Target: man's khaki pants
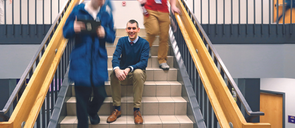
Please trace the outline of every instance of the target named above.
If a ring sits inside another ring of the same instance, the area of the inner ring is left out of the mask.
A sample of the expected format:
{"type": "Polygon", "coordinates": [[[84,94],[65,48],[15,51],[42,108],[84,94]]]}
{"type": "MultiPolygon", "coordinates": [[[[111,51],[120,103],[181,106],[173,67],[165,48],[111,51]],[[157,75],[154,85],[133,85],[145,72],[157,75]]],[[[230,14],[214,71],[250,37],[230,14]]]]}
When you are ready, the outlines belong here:
{"type": "Polygon", "coordinates": [[[149,10],[147,10],[149,14],[148,18],[144,16],[144,23],[145,29],[147,33],[147,37],[146,40],[150,43],[150,49],[155,39],[156,35],[160,34],[160,39],[158,53],[158,58],[159,64],[164,63],[166,63],[167,59],[168,50],[169,50],[168,40],[169,32],[169,28],[170,22],[169,13],[165,13],[157,11],[149,10]]]}
{"type": "Polygon", "coordinates": [[[144,83],[146,79],[146,74],[145,70],[137,69],[135,69],[134,72],[129,72],[125,80],[123,81],[119,81],[115,74],[115,72],[113,71],[110,76],[111,81],[111,86],[113,102],[113,106],[121,106],[121,85],[133,85],[133,88],[134,108],[140,108],[141,106],[142,95],[143,93],[144,83]]]}

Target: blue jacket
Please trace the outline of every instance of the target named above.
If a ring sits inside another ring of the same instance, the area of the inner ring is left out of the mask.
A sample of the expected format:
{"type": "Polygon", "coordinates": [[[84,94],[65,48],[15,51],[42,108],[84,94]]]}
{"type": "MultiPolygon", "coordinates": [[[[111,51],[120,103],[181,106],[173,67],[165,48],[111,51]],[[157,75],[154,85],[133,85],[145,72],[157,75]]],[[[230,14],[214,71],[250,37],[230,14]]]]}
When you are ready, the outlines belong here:
{"type": "Polygon", "coordinates": [[[291,2],[291,0],[285,0],[286,6],[287,8],[291,8],[291,3],[292,3],[292,7],[295,8],[295,0],[294,0],[291,2]],[[292,2],[293,2],[293,3],[292,2]]]}
{"type": "Polygon", "coordinates": [[[75,46],[71,53],[70,60],[69,79],[75,82],[75,85],[82,86],[86,86],[91,87],[91,82],[95,86],[99,86],[104,85],[104,82],[108,80],[107,62],[108,56],[107,58],[107,53],[105,45],[105,42],[113,43],[115,39],[115,34],[113,18],[111,11],[107,9],[108,7],[107,5],[103,5],[97,15],[97,19],[95,20],[100,20],[101,24],[105,30],[105,38],[100,40],[96,34],[92,35],[88,34],[76,33],[75,34],[73,24],[76,18],[80,18],[88,20],[94,20],[92,16],[85,10],[85,4],[83,3],[74,7],[73,11],[72,11],[67,20],[63,28],[63,33],[64,37],[68,39],[71,38],[75,38],[75,46]]]}
{"type": "Polygon", "coordinates": [[[137,42],[135,44],[131,45],[128,40],[128,36],[127,36],[120,38],[116,47],[116,49],[113,55],[113,57],[112,64],[113,68],[118,66],[120,69],[124,69],[130,66],[134,67],[133,68],[133,70],[138,69],[146,70],[144,69],[146,69],[149,56],[149,52],[150,48],[149,47],[149,43],[144,39],[140,37],[139,37],[137,42]]]}

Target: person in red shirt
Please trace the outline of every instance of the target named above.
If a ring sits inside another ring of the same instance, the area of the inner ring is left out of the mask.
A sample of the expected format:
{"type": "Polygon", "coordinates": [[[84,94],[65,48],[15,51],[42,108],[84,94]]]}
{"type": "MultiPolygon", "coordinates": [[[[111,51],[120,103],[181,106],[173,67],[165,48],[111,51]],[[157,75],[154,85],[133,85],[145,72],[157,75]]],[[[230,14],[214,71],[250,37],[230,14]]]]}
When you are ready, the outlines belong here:
{"type": "MultiPolygon", "coordinates": [[[[158,35],[159,33],[160,39],[158,53],[158,57],[159,67],[164,70],[169,70],[169,66],[167,63],[167,56],[169,48],[168,42],[169,28],[170,22],[168,5],[167,4],[168,0],[138,0],[142,6],[146,9],[147,13],[144,13],[144,24],[147,35],[146,39],[149,43],[151,48],[157,34],[158,35]]],[[[176,0],[170,0],[170,5],[172,13],[180,13],[180,11],[176,6],[176,0]]]]}

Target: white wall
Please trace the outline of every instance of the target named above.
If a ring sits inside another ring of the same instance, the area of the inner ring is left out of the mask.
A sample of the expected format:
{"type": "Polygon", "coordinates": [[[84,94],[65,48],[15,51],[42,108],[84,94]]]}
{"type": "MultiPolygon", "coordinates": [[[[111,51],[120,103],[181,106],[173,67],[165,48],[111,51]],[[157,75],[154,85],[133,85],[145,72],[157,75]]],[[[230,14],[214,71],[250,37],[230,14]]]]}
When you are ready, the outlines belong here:
{"type": "Polygon", "coordinates": [[[0,45],[0,79],[15,79],[20,78],[30,61],[37,51],[39,47],[39,45],[0,45]]]}
{"type": "Polygon", "coordinates": [[[9,0],[6,0],[6,23],[8,24],[12,24],[12,21],[14,21],[14,24],[20,24],[21,21],[22,24],[27,24],[28,12],[27,14],[28,7],[29,9],[29,24],[35,24],[35,16],[37,15],[37,24],[43,24],[43,1],[44,1],[44,23],[47,24],[51,24],[50,19],[51,16],[50,11],[52,7],[52,23],[53,22],[58,14],[58,1],[60,2],[60,9],[61,11],[64,6],[64,3],[69,0],[66,0],[36,0],[37,5],[36,8],[35,7],[35,0],[12,0],[14,1],[14,4],[8,4],[10,3],[9,0]],[[20,8],[21,8],[22,20],[20,21],[20,8]],[[14,11],[12,11],[12,5],[14,5],[14,11]],[[52,6],[51,8],[50,6],[50,2],[52,1],[52,6]],[[14,16],[14,20],[12,20],[12,13],[14,16]],[[21,1],[21,7],[20,6],[20,1],[21,1]],[[37,12],[36,14],[35,9],[37,10],[37,12]],[[29,1],[29,5],[28,3],[29,1]]]}
{"type": "Polygon", "coordinates": [[[261,90],[264,90],[277,92],[281,92],[285,93],[285,128],[294,128],[295,126],[295,124],[289,123],[288,122],[288,115],[290,115],[295,116],[295,104],[294,100],[295,94],[294,92],[295,88],[295,79],[283,78],[262,78],[260,83],[261,85],[261,90]]]}
{"type": "Polygon", "coordinates": [[[221,58],[231,74],[233,78],[295,78],[295,67],[294,69],[295,62],[295,58],[293,57],[295,54],[295,44],[265,44],[267,45],[261,44],[248,44],[228,45],[224,44],[222,45],[218,45],[214,45],[221,58]]]}
{"type": "MultiPolygon", "coordinates": [[[[140,28],[144,28],[143,23],[143,17],[139,2],[136,0],[127,0],[126,2],[126,6],[122,6],[122,1],[111,0],[115,9],[113,13],[115,22],[115,27],[118,28],[124,28],[126,27],[126,23],[131,19],[136,19],[139,23],[140,28]]],[[[21,5],[22,11],[21,10],[22,17],[20,22],[20,2],[19,0],[14,0],[14,24],[18,24],[22,23],[23,24],[27,24],[27,8],[29,7],[29,24],[35,24],[35,16],[37,15],[37,24],[43,24],[43,0],[37,0],[37,14],[35,12],[35,0],[21,0],[22,2],[22,7],[21,5]],[[29,6],[28,6],[27,2],[29,1],[29,6]]],[[[50,15],[51,17],[50,10],[50,2],[51,0],[44,0],[44,23],[46,24],[50,24],[50,15]]],[[[7,24],[12,24],[12,4],[9,4],[9,1],[7,0],[6,5],[7,8],[6,21],[7,24]]],[[[52,0],[52,23],[55,19],[58,14],[58,0],[52,0]]],[[[61,11],[64,6],[65,2],[69,0],[60,0],[60,9],[61,11]]],[[[84,1],[88,1],[90,0],[86,0],[84,1]]]]}
{"type": "Polygon", "coordinates": [[[116,29],[117,28],[125,28],[127,23],[130,19],[134,19],[138,21],[139,25],[140,28],[144,28],[143,21],[143,17],[142,10],[138,1],[134,0],[126,1],[126,6],[122,6],[122,1],[113,1],[113,5],[115,9],[114,10],[113,15],[116,29]]]}
{"type": "MultiPolygon", "coordinates": [[[[195,14],[200,23],[201,13],[201,6],[202,6],[202,22],[206,24],[208,23],[208,13],[208,1],[210,1],[210,23],[215,25],[216,21],[216,1],[217,1],[217,14],[218,18],[217,23],[219,24],[223,24],[223,14],[225,14],[225,24],[230,24],[231,22],[231,12],[233,12],[233,24],[238,24],[239,20],[239,16],[238,12],[239,6],[238,2],[239,0],[224,0],[224,5],[223,4],[223,0],[191,0],[187,0],[187,2],[192,12],[193,10],[193,5],[196,5],[195,6],[195,14]],[[233,11],[231,11],[231,1],[233,1],[233,11]],[[201,5],[201,1],[202,1],[202,5],[201,5]],[[225,6],[225,10],[224,7],[222,6],[225,6]]],[[[262,12],[261,6],[263,1],[263,23],[268,25],[269,21],[269,14],[272,14],[273,9],[270,13],[269,10],[269,5],[272,10],[273,5],[272,3],[269,3],[269,0],[255,0],[255,5],[256,23],[259,24],[262,22],[261,17],[262,12]]],[[[248,23],[250,24],[254,23],[254,4],[253,0],[248,0],[248,23]]],[[[240,0],[240,8],[241,23],[244,24],[246,23],[246,0],[240,0]]]]}

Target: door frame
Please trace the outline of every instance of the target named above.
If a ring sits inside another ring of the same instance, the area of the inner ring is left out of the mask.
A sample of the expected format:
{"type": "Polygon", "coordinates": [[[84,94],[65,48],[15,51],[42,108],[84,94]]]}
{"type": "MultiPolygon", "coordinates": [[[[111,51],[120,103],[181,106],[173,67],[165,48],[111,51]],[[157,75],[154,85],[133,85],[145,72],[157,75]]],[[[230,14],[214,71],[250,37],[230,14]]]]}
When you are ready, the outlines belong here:
{"type": "Polygon", "coordinates": [[[283,118],[282,120],[283,128],[285,128],[285,92],[274,91],[264,90],[260,90],[260,93],[277,94],[283,95],[282,96],[283,100],[282,103],[283,101],[282,105],[284,106],[282,106],[283,108],[282,112],[283,118]]]}

